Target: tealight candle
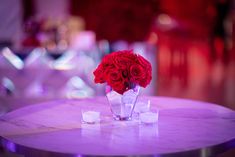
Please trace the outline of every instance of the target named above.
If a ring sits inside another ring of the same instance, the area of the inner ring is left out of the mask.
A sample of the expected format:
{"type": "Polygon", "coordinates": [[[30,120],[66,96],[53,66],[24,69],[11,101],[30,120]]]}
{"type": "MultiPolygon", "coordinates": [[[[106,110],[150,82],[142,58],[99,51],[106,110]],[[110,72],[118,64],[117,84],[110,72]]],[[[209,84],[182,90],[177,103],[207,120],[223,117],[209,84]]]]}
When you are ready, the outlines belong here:
{"type": "Polygon", "coordinates": [[[149,112],[144,112],[146,113],[141,113],[139,119],[140,117],[140,121],[143,123],[149,124],[154,123],[156,123],[158,120],[158,111],[157,113],[149,112]]]}
{"type": "Polygon", "coordinates": [[[89,123],[95,123],[100,121],[100,112],[90,111],[85,111],[87,112],[82,112],[82,118],[84,122],[89,123]]]}

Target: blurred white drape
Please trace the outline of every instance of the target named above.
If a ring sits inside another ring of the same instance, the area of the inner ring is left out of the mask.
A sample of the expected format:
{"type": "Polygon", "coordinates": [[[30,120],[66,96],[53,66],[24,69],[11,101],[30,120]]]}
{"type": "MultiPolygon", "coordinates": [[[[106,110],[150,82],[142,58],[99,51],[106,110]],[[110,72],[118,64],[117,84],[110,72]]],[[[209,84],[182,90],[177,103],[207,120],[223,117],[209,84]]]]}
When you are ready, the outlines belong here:
{"type": "Polygon", "coordinates": [[[0,0],[0,38],[0,42],[6,41],[10,41],[15,45],[12,45],[16,47],[19,46],[20,42],[21,35],[22,17],[22,7],[21,0],[0,0]]]}

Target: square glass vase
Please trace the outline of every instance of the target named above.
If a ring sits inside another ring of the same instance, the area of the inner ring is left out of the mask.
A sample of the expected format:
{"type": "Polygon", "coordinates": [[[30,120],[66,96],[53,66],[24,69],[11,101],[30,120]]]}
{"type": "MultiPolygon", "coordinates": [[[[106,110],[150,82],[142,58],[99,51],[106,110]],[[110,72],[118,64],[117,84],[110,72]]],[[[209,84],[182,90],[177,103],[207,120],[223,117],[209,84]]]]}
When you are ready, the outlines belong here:
{"type": "Polygon", "coordinates": [[[113,117],[116,120],[123,121],[132,119],[132,115],[134,110],[137,99],[139,95],[140,87],[139,85],[134,86],[133,88],[128,90],[122,94],[120,94],[115,91],[109,86],[107,84],[106,91],[106,96],[108,100],[113,117]]]}

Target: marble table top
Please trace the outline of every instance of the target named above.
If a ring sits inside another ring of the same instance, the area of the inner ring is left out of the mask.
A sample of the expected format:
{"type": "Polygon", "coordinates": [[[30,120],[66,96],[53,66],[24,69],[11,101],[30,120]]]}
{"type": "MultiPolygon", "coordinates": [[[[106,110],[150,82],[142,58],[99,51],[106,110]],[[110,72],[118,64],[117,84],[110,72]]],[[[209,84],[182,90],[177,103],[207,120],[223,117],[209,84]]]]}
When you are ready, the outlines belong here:
{"type": "MultiPolygon", "coordinates": [[[[156,124],[147,125],[139,122],[138,118],[135,118],[131,121],[117,121],[113,120],[109,106],[105,97],[93,97],[95,98],[52,101],[34,105],[15,110],[6,114],[0,118],[0,135],[5,148],[11,151],[24,154],[27,151],[32,150],[40,153],[34,153],[34,157],[43,153],[71,155],[105,155],[109,156],[124,155],[155,155],[164,156],[182,153],[187,153],[193,156],[193,154],[204,153],[209,156],[213,153],[221,153],[218,151],[216,152],[215,148],[218,150],[227,147],[223,151],[235,146],[234,144],[235,138],[235,112],[219,105],[203,102],[183,99],[164,97],[144,97],[151,100],[151,111],[155,112],[159,111],[159,120],[156,124]],[[100,123],[94,124],[86,124],[81,121],[81,113],[86,110],[93,110],[101,112],[101,119],[100,123]]],[[[51,155],[44,155],[48,157],[51,155]]]]}

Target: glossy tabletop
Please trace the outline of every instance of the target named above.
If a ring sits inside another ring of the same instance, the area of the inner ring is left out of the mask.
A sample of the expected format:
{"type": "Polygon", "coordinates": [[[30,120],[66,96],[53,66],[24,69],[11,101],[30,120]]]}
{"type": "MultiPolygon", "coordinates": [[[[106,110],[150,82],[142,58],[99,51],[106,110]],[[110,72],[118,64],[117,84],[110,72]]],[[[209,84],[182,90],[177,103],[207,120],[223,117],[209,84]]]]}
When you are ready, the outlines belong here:
{"type": "MultiPolygon", "coordinates": [[[[8,113],[0,118],[0,133],[4,147],[10,151],[24,153],[31,150],[38,152],[36,156],[46,152],[52,155],[58,156],[62,154],[66,156],[89,155],[107,155],[111,156],[120,155],[148,155],[171,156],[177,155],[185,153],[191,156],[201,154],[212,155],[216,153],[220,153],[235,146],[234,142],[235,138],[235,112],[229,109],[213,104],[204,102],[166,97],[144,97],[151,100],[151,111],[155,112],[159,111],[159,119],[158,123],[147,125],[139,122],[137,116],[131,121],[117,121],[113,120],[109,106],[105,97],[95,97],[87,99],[61,100],[38,104],[22,108],[8,113]],[[81,121],[81,117],[82,111],[89,111],[87,110],[99,111],[101,114],[101,121],[97,124],[86,124],[81,121]]],[[[51,155],[44,155],[48,157],[51,155]]]]}

